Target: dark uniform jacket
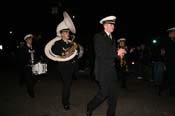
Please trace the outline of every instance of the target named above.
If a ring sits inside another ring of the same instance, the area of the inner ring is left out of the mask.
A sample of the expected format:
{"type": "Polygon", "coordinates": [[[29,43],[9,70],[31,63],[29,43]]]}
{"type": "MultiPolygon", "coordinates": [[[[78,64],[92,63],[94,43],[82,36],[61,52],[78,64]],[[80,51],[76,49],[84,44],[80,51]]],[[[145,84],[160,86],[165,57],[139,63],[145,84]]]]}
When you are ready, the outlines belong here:
{"type": "Polygon", "coordinates": [[[59,41],[56,41],[52,48],[51,48],[53,53],[57,55],[62,55],[60,54],[65,51],[62,49],[65,49],[71,47],[71,46],[68,42],[68,44],[62,40],[59,41]]]}
{"type": "Polygon", "coordinates": [[[21,60],[21,64],[22,62],[23,66],[27,66],[28,64],[28,66],[32,64],[31,59],[32,61],[31,56],[31,55],[30,51],[34,50],[35,51],[34,54],[34,64],[38,62],[39,60],[39,55],[36,50],[34,46],[32,49],[30,48],[26,45],[24,45],[21,49],[20,54],[21,60]]]}
{"type": "MultiPolygon", "coordinates": [[[[72,46],[71,43],[67,43],[62,40],[58,41],[56,41],[54,45],[53,45],[51,49],[54,54],[62,56],[62,53],[64,53],[64,49],[70,48],[72,46]]],[[[77,56],[74,56],[76,57],[69,61],[71,61],[77,59],[77,56]]]]}
{"type": "Polygon", "coordinates": [[[97,81],[105,82],[105,81],[107,82],[109,80],[116,80],[117,78],[116,69],[115,60],[117,57],[117,52],[115,40],[114,38],[111,40],[104,31],[100,33],[97,33],[94,37],[94,43],[95,59],[95,77],[97,81]]]}

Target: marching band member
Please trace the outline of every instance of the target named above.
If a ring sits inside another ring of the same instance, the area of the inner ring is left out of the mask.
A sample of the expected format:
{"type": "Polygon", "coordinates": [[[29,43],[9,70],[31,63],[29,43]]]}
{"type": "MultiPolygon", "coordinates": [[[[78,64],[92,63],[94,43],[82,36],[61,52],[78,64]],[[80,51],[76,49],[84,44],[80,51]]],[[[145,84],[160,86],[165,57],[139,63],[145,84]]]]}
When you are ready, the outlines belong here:
{"type": "Polygon", "coordinates": [[[33,98],[35,97],[34,86],[36,82],[36,78],[33,78],[32,67],[32,65],[36,63],[39,57],[38,58],[38,54],[34,46],[32,46],[33,41],[33,37],[35,37],[31,34],[27,34],[24,38],[25,44],[21,49],[20,54],[21,63],[19,64],[21,64],[23,68],[22,69],[23,77],[21,77],[24,82],[26,85],[27,91],[30,97],[33,98]]]}
{"type": "Polygon", "coordinates": [[[63,13],[64,17],[64,20],[58,25],[56,30],[57,32],[57,36],[55,40],[54,39],[49,42],[46,46],[45,52],[47,56],[51,59],[55,61],[57,61],[57,68],[63,82],[62,99],[62,103],[65,110],[69,110],[70,108],[70,103],[71,87],[72,82],[74,78],[78,63],[77,64],[78,56],[78,52],[76,54],[76,51],[78,51],[78,45],[73,41],[75,37],[74,35],[73,35],[75,31],[74,25],[71,19],[67,13],[65,12],[63,13]],[[50,54],[51,51],[56,57],[52,57],[50,54]],[[53,40],[53,45],[50,45],[53,40]],[[46,52],[49,51],[50,49],[50,52],[46,52]],[[59,38],[58,40],[56,39],[59,38]],[[72,34],[70,34],[71,32],[72,34]],[[52,47],[49,47],[50,46],[52,47]]]}
{"type": "Polygon", "coordinates": [[[121,38],[117,40],[118,44],[118,56],[121,56],[118,61],[120,62],[118,63],[117,64],[117,68],[119,80],[121,81],[121,88],[126,88],[126,79],[127,81],[126,77],[127,79],[128,69],[128,55],[126,43],[126,39],[125,38],[121,38]]]}
{"type": "MultiPolygon", "coordinates": [[[[68,61],[62,62],[57,62],[58,70],[63,81],[63,88],[62,99],[62,103],[64,107],[65,110],[69,110],[70,106],[70,104],[69,100],[71,91],[70,92],[71,88],[71,84],[73,79],[73,75],[76,67],[77,57],[74,58],[68,61]]],[[[69,41],[70,37],[69,33],[70,33],[68,28],[66,29],[64,29],[60,30],[61,38],[63,38],[59,41],[56,41],[52,48],[52,52],[57,55],[62,55],[60,56],[67,57],[69,54],[69,52],[65,52],[65,50],[70,48],[72,45],[73,44],[69,41]]]]}
{"type": "Polygon", "coordinates": [[[115,61],[117,57],[117,50],[116,46],[115,39],[112,35],[113,30],[114,32],[115,27],[115,23],[116,17],[114,16],[109,16],[100,20],[100,24],[102,24],[104,28],[104,29],[102,32],[95,34],[94,38],[95,64],[95,79],[99,82],[99,86],[100,86],[99,90],[93,99],[91,99],[87,105],[87,110],[86,114],[87,116],[91,116],[93,111],[107,98],[108,104],[107,116],[115,116],[116,107],[117,101],[117,84],[116,80],[117,80],[116,66],[115,61]]]}

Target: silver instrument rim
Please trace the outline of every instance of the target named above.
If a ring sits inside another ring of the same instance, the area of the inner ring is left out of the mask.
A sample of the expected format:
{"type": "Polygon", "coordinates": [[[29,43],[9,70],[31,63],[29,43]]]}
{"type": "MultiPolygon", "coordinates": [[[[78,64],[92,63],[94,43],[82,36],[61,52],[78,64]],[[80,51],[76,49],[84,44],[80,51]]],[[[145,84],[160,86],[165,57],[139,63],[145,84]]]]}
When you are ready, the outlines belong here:
{"type": "Polygon", "coordinates": [[[57,55],[54,54],[51,50],[52,47],[56,41],[60,41],[61,39],[61,38],[57,36],[58,37],[56,37],[48,42],[45,47],[44,51],[47,57],[52,60],[55,61],[63,62],[68,61],[74,58],[78,53],[78,52],[76,49],[72,55],[66,58],[58,58],[57,55]]]}

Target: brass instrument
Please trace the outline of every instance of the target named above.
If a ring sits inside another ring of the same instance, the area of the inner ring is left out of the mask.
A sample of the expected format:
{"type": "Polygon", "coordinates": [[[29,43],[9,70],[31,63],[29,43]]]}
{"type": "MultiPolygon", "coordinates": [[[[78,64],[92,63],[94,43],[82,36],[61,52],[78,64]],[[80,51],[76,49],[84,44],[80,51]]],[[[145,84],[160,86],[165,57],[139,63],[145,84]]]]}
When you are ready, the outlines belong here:
{"type": "Polygon", "coordinates": [[[69,43],[72,45],[68,48],[62,50],[65,50],[59,55],[54,54],[51,49],[54,44],[56,41],[60,41],[62,39],[61,36],[60,31],[63,29],[69,29],[74,35],[76,32],[76,30],[74,24],[71,19],[71,18],[68,14],[68,13],[64,11],[63,13],[64,19],[57,27],[56,30],[57,36],[53,39],[48,42],[45,47],[45,50],[44,50],[47,57],[52,60],[54,61],[63,62],[68,61],[72,59],[77,55],[79,55],[77,48],[78,48],[78,44],[74,42],[75,36],[73,35],[71,35],[72,40],[68,40],[68,44],[69,43]]]}
{"type": "Polygon", "coordinates": [[[124,68],[124,71],[128,72],[128,66],[126,61],[126,57],[124,55],[124,57],[120,59],[120,65],[123,70],[124,68]]]}
{"type": "Polygon", "coordinates": [[[73,42],[71,42],[71,47],[64,49],[64,52],[62,52],[60,57],[62,58],[71,57],[69,56],[73,55],[74,52],[78,47],[77,43],[73,42]]]}
{"type": "MultiPolygon", "coordinates": [[[[125,55],[121,58],[120,56],[120,67],[123,71],[128,72],[128,66],[126,56],[126,54],[123,54],[125,55]]],[[[121,49],[125,49],[126,51],[127,48],[126,43],[126,39],[125,38],[121,38],[117,41],[118,43],[118,50],[121,49]]]]}

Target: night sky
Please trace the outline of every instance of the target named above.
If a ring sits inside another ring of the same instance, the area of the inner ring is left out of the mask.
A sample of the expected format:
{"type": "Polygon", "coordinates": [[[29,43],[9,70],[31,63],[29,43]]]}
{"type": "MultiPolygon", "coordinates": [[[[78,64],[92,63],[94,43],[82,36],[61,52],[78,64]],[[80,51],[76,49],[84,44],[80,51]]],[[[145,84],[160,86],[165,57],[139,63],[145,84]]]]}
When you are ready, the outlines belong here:
{"type": "Polygon", "coordinates": [[[30,32],[42,33],[47,36],[51,38],[55,36],[55,32],[57,24],[59,24],[62,19],[62,11],[66,10],[71,16],[75,15],[75,19],[73,19],[75,26],[77,30],[77,35],[82,35],[87,37],[91,37],[94,33],[100,31],[102,26],[99,24],[99,20],[106,16],[110,15],[114,15],[117,17],[116,24],[116,29],[114,34],[117,38],[121,37],[125,37],[129,40],[140,41],[149,37],[159,36],[164,33],[166,29],[175,26],[175,17],[173,3],[169,2],[151,2],[147,1],[133,2],[135,1],[130,2],[125,0],[119,1],[115,0],[115,2],[111,0],[104,1],[86,0],[51,0],[39,2],[33,1],[26,1],[20,2],[12,1],[7,1],[0,6],[5,6],[5,9],[1,7],[1,34],[8,33],[8,30],[14,30],[18,35],[22,35],[26,34],[30,32]],[[51,6],[58,5],[60,7],[58,15],[51,15],[51,6]],[[93,2],[98,2],[98,6],[96,3],[93,2]]]}

